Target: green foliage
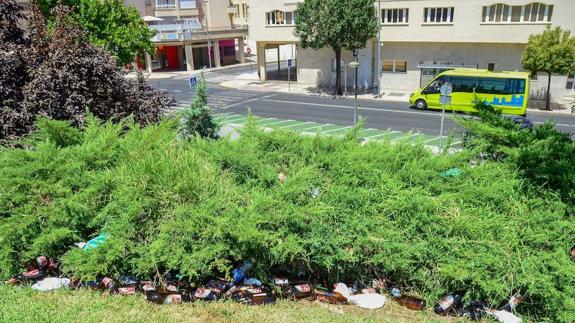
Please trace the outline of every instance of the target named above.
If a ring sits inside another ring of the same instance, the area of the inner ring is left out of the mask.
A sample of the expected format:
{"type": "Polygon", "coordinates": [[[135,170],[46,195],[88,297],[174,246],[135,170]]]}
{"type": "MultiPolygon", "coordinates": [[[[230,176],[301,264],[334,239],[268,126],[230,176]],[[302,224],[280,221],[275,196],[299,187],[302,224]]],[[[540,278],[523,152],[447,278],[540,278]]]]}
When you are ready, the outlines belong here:
{"type": "Polygon", "coordinates": [[[178,140],[191,140],[197,135],[204,138],[218,138],[218,132],[219,126],[213,119],[210,113],[210,108],[208,107],[207,86],[202,72],[200,81],[197,85],[195,97],[190,107],[182,111],[180,115],[180,126],[178,134],[178,140]]]}
{"type": "Polygon", "coordinates": [[[335,51],[336,65],[336,83],[337,93],[341,95],[341,49],[354,50],[364,48],[366,43],[376,35],[379,25],[373,0],[308,0],[298,4],[296,19],[295,34],[299,38],[302,48],[320,49],[326,47],[330,47],[335,51]]]}
{"type": "Polygon", "coordinates": [[[296,136],[289,132],[262,133],[252,119],[237,141],[200,139],[174,144],[177,126],[173,120],[141,128],[129,122],[116,125],[89,118],[80,138],[70,126],[71,135],[61,135],[63,124],[39,127],[46,130],[24,149],[0,149],[0,278],[15,274],[25,261],[39,253],[61,258],[66,272],[88,278],[103,273],[114,275],[129,273],[145,277],[175,269],[194,280],[229,274],[232,268],[247,257],[255,261],[255,276],[264,277],[279,268],[292,268],[313,279],[336,281],[366,280],[381,276],[425,296],[430,304],[454,289],[468,290],[467,298],[487,299],[496,305],[517,288],[529,298],[518,310],[534,320],[571,321],[575,318],[575,265],[568,253],[575,231],[575,218],[566,215],[567,206],[545,189],[533,190],[516,171],[516,162],[486,162],[471,166],[472,153],[434,156],[422,146],[372,142],[361,145],[351,136],[344,138],[296,136]],[[111,237],[99,248],[84,252],[71,246],[74,242],[89,239],[104,231],[111,237]],[[455,166],[462,171],[460,177],[442,178],[439,174],[455,166]],[[278,180],[279,171],[288,176],[284,183],[278,180]],[[309,192],[316,187],[320,193],[316,198],[309,192]]]}
{"type": "Polygon", "coordinates": [[[552,74],[559,74],[563,75],[575,71],[575,37],[572,37],[570,31],[563,30],[559,27],[552,29],[549,25],[542,34],[531,35],[522,57],[522,61],[524,68],[535,73],[539,72],[543,72],[547,73],[549,77],[548,82],[546,109],[550,109],[550,98],[549,93],[552,74]]]}
{"type": "Polygon", "coordinates": [[[149,29],[145,22],[142,20],[138,11],[134,6],[126,6],[122,0],[66,0],[62,1],[46,0],[37,0],[45,16],[52,20],[54,7],[58,4],[62,4],[73,8],[73,18],[87,31],[89,38],[94,45],[104,48],[112,55],[116,56],[119,63],[124,65],[133,62],[135,55],[153,51],[154,46],[151,40],[155,32],[149,29]]]}
{"type": "Polygon", "coordinates": [[[508,118],[503,117],[489,105],[476,99],[475,106],[481,119],[469,119],[457,118],[458,122],[469,132],[467,147],[471,148],[476,154],[491,159],[507,159],[508,163],[516,166],[523,178],[542,190],[549,189],[557,193],[567,203],[572,206],[571,215],[575,206],[575,143],[570,138],[569,134],[558,131],[550,121],[537,127],[532,131],[528,128],[520,129],[519,124],[508,118]]]}

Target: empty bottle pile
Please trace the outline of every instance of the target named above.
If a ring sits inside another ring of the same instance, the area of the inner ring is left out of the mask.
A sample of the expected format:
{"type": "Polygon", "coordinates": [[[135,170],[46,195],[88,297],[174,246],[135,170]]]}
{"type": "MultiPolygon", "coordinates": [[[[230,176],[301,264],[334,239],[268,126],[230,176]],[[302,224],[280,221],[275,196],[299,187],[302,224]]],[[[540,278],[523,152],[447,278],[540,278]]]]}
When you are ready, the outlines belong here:
{"type": "MultiPolygon", "coordinates": [[[[248,305],[274,304],[277,299],[300,300],[307,299],[333,304],[351,304],[368,309],[382,308],[388,300],[384,293],[390,294],[394,301],[410,310],[423,311],[426,307],[426,300],[417,297],[403,294],[400,288],[380,279],[375,279],[366,284],[355,282],[349,286],[343,283],[336,283],[331,289],[326,282],[313,284],[297,279],[292,279],[287,276],[268,278],[263,281],[247,276],[253,266],[252,261],[246,261],[232,271],[232,280],[217,278],[211,279],[201,286],[197,285],[178,275],[168,274],[163,277],[156,276],[154,280],[141,280],[127,274],[116,279],[109,277],[100,277],[92,281],[81,281],[73,277],[69,278],[62,277],[58,262],[41,255],[26,265],[26,271],[5,282],[12,285],[28,285],[32,284],[32,288],[41,291],[46,291],[64,288],[98,290],[110,295],[143,295],[147,301],[158,304],[181,304],[186,302],[228,300],[248,305]]],[[[518,294],[514,294],[498,310],[494,310],[487,302],[475,300],[463,303],[465,292],[461,291],[449,294],[437,302],[432,309],[436,314],[444,316],[458,316],[477,321],[489,316],[503,322],[516,323],[522,320],[512,313],[523,298],[518,294]]]]}

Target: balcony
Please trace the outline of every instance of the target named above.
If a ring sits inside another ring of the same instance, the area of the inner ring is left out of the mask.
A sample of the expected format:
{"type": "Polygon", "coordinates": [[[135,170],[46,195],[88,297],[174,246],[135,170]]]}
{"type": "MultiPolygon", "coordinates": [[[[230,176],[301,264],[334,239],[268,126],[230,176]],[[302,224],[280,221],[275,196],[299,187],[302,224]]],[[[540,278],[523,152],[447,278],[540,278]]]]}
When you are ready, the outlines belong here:
{"type": "Polygon", "coordinates": [[[156,9],[175,9],[176,7],[176,0],[156,0],[156,9]]]}
{"type": "Polygon", "coordinates": [[[196,19],[191,19],[182,21],[174,23],[149,25],[149,28],[158,32],[152,39],[152,41],[157,42],[182,41],[185,40],[205,40],[213,38],[235,38],[245,36],[247,35],[247,25],[235,25],[228,27],[214,27],[206,28],[196,19]]]}

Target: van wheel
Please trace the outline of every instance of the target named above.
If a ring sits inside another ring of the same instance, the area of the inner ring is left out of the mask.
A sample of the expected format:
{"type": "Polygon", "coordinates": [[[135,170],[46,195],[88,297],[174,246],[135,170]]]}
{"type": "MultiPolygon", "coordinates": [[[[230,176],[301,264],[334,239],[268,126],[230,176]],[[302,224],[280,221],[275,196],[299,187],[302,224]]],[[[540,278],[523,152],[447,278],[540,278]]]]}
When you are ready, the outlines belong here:
{"type": "Polygon", "coordinates": [[[420,99],[416,101],[414,107],[418,110],[426,110],[427,108],[427,104],[424,100],[420,99]]]}

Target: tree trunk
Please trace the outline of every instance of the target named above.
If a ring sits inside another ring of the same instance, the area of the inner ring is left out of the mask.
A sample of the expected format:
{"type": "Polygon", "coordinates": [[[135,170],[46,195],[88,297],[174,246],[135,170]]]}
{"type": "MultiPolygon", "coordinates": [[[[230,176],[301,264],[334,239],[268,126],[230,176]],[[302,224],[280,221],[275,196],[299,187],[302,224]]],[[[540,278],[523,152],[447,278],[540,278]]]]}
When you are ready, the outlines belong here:
{"type": "Polygon", "coordinates": [[[336,63],[336,95],[341,95],[343,94],[341,86],[341,48],[334,48],[336,63]]]}
{"type": "Polygon", "coordinates": [[[550,101],[550,93],[551,81],[552,73],[550,72],[548,72],[548,83],[546,97],[546,110],[551,110],[550,101]]]}

